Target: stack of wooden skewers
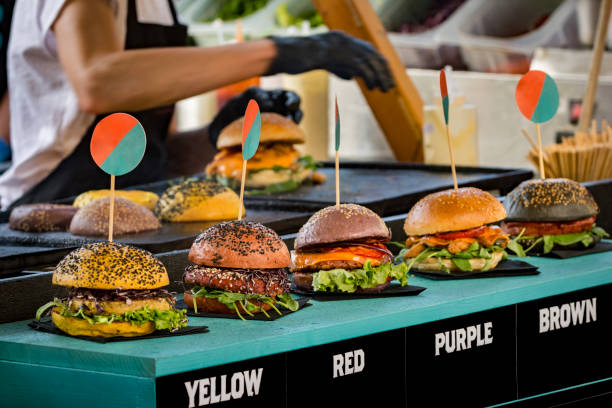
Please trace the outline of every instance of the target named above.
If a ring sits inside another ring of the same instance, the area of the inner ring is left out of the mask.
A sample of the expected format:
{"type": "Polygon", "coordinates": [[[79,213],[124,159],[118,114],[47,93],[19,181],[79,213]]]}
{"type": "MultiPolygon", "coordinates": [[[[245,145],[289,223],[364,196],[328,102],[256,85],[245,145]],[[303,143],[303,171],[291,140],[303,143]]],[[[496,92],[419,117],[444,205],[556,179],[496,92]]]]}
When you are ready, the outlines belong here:
{"type": "MultiPolygon", "coordinates": [[[[580,182],[612,178],[612,126],[609,126],[604,119],[601,132],[597,132],[597,124],[594,119],[589,133],[577,131],[573,137],[563,137],[561,143],[545,146],[543,150],[543,156],[545,177],[564,177],[580,182]]],[[[539,166],[538,151],[537,146],[524,128],[522,131],[532,147],[527,157],[537,169],[539,166]]]]}

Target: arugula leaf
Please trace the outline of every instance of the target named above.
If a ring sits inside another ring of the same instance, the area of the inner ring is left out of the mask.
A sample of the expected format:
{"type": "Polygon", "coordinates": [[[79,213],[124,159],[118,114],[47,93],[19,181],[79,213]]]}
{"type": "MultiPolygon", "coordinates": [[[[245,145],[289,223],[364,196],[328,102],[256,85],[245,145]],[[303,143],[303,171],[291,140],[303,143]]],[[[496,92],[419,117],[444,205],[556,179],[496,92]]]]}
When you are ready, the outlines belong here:
{"type": "Polygon", "coordinates": [[[301,165],[302,169],[310,169],[314,171],[318,168],[321,167],[321,164],[313,159],[311,155],[306,155],[304,156],[303,156],[298,159],[298,163],[301,165]]]}
{"type": "Polygon", "coordinates": [[[297,301],[291,297],[290,293],[283,293],[275,298],[257,294],[245,294],[215,289],[209,289],[200,286],[196,286],[191,289],[194,299],[194,310],[197,314],[197,305],[195,298],[200,297],[204,298],[215,299],[229,308],[234,309],[242,320],[245,320],[240,313],[240,309],[252,317],[254,312],[261,312],[269,318],[269,315],[263,309],[248,300],[258,301],[268,305],[280,315],[283,314],[276,308],[275,304],[278,304],[292,311],[299,310],[299,305],[297,301]]]}
{"type": "Polygon", "coordinates": [[[523,256],[540,243],[543,242],[543,253],[545,254],[551,252],[555,245],[566,246],[573,245],[577,243],[582,243],[586,248],[593,243],[595,237],[603,238],[606,237],[610,237],[608,233],[600,227],[594,226],[590,230],[577,233],[550,235],[544,235],[540,237],[522,236],[522,232],[508,244],[508,247],[519,256],[523,256]],[[533,241],[527,249],[523,249],[519,241],[533,241]],[[516,247],[513,242],[516,242],[516,247]]]}
{"type": "Polygon", "coordinates": [[[354,293],[358,288],[365,289],[373,288],[388,281],[388,277],[400,281],[401,286],[406,286],[408,283],[408,266],[402,263],[395,265],[387,262],[375,267],[371,266],[371,262],[367,261],[361,269],[347,270],[343,269],[321,270],[313,274],[313,287],[315,291],[322,291],[343,292],[354,293]]]}
{"type": "Polygon", "coordinates": [[[387,242],[387,245],[393,245],[399,248],[403,249],[407,248],[406,244],[404,242],[394,241],[391,241],[387,242]]]}
{"type": "Polygon", "coordinates": [[[271,194],[287,192],[294,191],[300,187],[301,183],[297,182],[293,180],[286,180],[288,181],[273,184],[269,185],[262,189],[250,189],[247,191],[247,195],[254,195],[271,194]]]}
{"type": "Polygon", "coordinates": [[[451,260],[455,266],[464,272],[468,272],[472,271],[472,268],[470,263],[468,259],[453,257],[451,260]]]}
{"type": "Polygon", "coordinates": [[[60,308],[59,313],[63,316],[68,317],[79,318],[88,321],[90,325],[99,324],[109,324],[115,321],[120,322],[129,322],[134,325],[141,325],[148,321],[152,321],[158,331],[167,329],[173,331],[178,329],[187,325],[186,310],[178,310],[173,308],[169,310],[164,310],[150,309],[146,306],[140,309],[132,311],[128,311],[123,314],[89,314],[85,313],[83,307],[75,311],[70,309],[65,301],[55,298],[54,300],[40,307],[36,313],[36,320],[40,319],[46,310],[52,307],[56,307],[60,308]]]}

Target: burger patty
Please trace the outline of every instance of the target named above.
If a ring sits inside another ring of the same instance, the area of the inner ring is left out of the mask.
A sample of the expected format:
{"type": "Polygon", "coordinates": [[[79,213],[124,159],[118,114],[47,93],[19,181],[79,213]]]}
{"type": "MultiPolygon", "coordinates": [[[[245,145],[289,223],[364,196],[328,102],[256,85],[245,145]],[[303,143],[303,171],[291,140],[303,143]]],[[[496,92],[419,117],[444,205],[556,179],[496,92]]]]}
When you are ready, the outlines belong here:
{"type": "Polygon", "coordinates": [[[308,265],[294,265],[291,269],[292,272],[307,272],[305,271],[315,272],[320,270],[343,269],[349,270],[352,269],[358,269],[362,267],[363,263],[357,261],[343,260],[327,260],[308,265]]]}
{"type": "Polygon", "coordinates": [[[513,236],[518,236],[524,228],[523,236],[532,236],[555,235],[577,233],[590,230],[592,228],[596,218],[595,216],[579,220],[567,222],[532,222],[504,221],[502,224],[502,229],[507,233],[513,236]]]}
{"type": "Polygon", "coordinates": [[[257,294],[271,297],[275,297],[281,294],[289,291],[290,283],[285,269],[243,269],[221,268],[210,267],[198,265],[191,265],[187,267],[183,278],[185,283],[191,285],[196,285],[214,289],[225,290],[238,293],[249,294],[257,294]]]}
{"type": "Polygon", "coordinates": [[[173,306],[175,302],[175,298],[173,294],[165,289],[127,290],[106,290],[82,288],[72,288],[66,299],[69,308],[75,311],[82,307],[91,313],[98,314],[122,314],[128,311],[132,311],[140,309],[146,306],[151,310],[170,310],[173,306]]]}

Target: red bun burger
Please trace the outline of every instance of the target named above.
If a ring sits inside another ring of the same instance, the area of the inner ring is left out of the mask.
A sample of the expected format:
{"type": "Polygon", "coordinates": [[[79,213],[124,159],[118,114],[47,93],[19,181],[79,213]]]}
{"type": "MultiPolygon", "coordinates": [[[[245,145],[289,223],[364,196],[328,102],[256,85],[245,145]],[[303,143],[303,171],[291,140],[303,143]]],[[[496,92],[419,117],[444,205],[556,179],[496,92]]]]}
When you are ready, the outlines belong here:
{"type": "Polygon", "coordinates": [[[271,309],[280,314],[279,305],[293,311],[298,309],[298,304],[289,294],[290,284],[287,273],[290,262],[289,252],[285,244],[273,230],[258,223],[239,221],[232,221],[218,224],[208,229],[198,236],[189,251],[189,260],[195,264],[187,267],[184,276],[184,283],[191,287],[183,293],[186,304],[197,312],[231,314],[235,314],[244,319],[242,314],[252,315],[262,313],[269,317],[267,311],[271,309]]]}

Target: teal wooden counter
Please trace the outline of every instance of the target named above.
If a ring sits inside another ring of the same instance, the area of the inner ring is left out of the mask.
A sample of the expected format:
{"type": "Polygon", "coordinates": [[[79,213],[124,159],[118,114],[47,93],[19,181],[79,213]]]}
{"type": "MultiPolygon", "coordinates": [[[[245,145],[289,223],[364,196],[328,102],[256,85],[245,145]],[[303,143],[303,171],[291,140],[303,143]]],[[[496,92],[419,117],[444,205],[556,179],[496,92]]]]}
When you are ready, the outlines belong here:
{"type": "MultiPolygon", "coordinates": [[[[101,344],[35,331],[26,326],[28,320],[0,325],[0,398],[12,398],[4,401],[23,406],[37,406],[46,401],[47,406],[61,403],[58,388],[70,384],[73,401],[87,401],[87,406],[154,406],[155,377],[163,376],[285,352],[468,314],[612,283],[612,251],[563,260],[533,257],[526,260],[539,267],[541,274],[533,276],[437,281],[412,276],[410,284],[428,287],[420,296],[317,302],[303,310],[271,322],[200,318],[190,318],[190,325],[209,325],[210,333],[145,340],[101,344]],[[119,396],[113,391],[103,399],[90,398],[95,390],[116,390],[116,379],[123,379],[121,389],[125,395],[119,396]],[[35,387],[36,398],[28,398],[30,388],[35,387]]],[[[48,299],[31,299],[43,305],[48,299]]]]}

